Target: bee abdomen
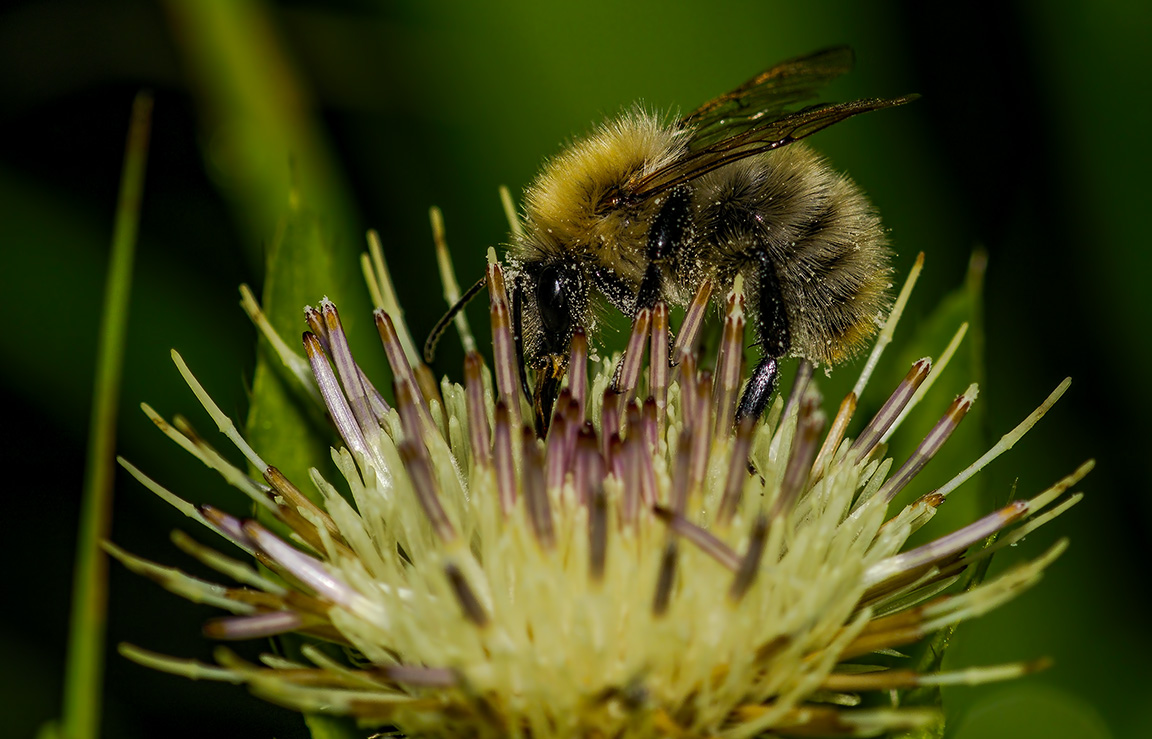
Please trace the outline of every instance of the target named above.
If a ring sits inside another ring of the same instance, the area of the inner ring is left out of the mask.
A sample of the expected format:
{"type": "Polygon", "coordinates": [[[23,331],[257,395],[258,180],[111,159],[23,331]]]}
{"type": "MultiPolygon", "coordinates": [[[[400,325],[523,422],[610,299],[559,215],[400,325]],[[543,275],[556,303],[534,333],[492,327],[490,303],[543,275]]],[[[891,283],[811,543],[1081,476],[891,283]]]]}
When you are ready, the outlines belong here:
{"type": "MultiPolygon", "coordinates": [[[[835,363],[850,355],[875,332],[879,317],[887,303],[886,291],[890,277],[887,243],[880,221],[870,203],[851,180],[835,172],[819,157],[802,145],[793,145],[719,170],[698,188],[697,197],[702,203],[699,220],[707,227],[700,240],[709,242],[721,278],[730,279],[739,271],[760,292],[759,281],[765,256],[773,264],[776,286],[788,317],[790,353],[818,362],[835,363]]],[[[773,343],[773,336],[760,336],[762,342],[773,343]]]]}

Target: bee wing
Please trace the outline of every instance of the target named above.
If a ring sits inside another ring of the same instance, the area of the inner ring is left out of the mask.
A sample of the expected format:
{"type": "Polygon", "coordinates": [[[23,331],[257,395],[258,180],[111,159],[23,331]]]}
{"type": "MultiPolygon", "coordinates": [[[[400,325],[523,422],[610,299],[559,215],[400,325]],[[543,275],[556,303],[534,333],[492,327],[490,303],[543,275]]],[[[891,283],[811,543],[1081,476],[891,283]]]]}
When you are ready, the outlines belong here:
{"type": "Polygon", "coordinates": [[[679,121],[678,127],[693,130],[692,148],[701,148],[752,127],[759,121],[771,121],[781,118],[801,103],[814,98],[817,90],[851,70],[855,56],[848,46],[839,46],[782,62],[753,77],[737,88],[705,103],[679,121]]]}
{"type": "Polygon", "coordinates": [[[816,90],[851,69],[853,56],[849,47],[838,47],[781,63],[749,80],[738,88],[706,103],[680,121],[677,126],[689,132],[685,153],[672,164],[635,180],[628,189],[628,197],[637,201],[649,198],[740,159],[775,149],[806,137],[824,128],[858,114],[903,104],[918,97],[913,95],[892,99],[864,99],[847,103],[815,105],[793,111],[794,106],[814,97],[816,90]]]}

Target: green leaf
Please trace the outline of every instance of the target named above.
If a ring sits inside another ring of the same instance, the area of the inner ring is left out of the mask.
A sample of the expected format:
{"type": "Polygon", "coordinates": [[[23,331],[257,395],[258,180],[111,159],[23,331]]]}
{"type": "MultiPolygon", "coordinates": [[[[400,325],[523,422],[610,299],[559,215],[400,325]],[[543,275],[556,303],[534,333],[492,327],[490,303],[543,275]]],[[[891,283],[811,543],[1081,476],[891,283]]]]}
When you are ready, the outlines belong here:
{"type": "MultiPolygon", "coordinates": [[[[208,162],[246,231],[252,252],[266,248],[266,274],[261,303],[275,330],[291,344],[305,327],[301,309],[327,295],[338,304],[355,349],[363,349],[375,335],[365,289],[361,282],[358,254],[363,251],[363,231],[340,171],[310,103],[310,98],[282,45],[265,4],[248,0],[226,3],[205,3],[194,0],[170,0],[166,5],[191,72],[200,84],[203,124],[214,142],[208,162]]],[[[309,415],[276,372],[277,360],[262,350],[254,373],[247,436],[256,450],[309,494],[308,468],[328,466],[331,433],[318,432],[309,415]]],[[[370,373],[380,366],[379,349],[357,351],[357,358],[370,373]]]]}
{"type": "MultiPolygon", "coordinates": [[[[967,332],[948,365],[939,376],[931,390],[908,417],[893,438],[889,454],[899,463],[910,455],[943,415],[952,401],[972,383],[981,384],[986,376],[983,355],[984,336],[983,317],[983,281],[987,259],[983,251],[977,250],[972,255],[964,282],[942,299],[931,312],[914,326],[910,337],[902,341],[898,337],[893,346],[898,348],[884,374],[873,380],[873,387],[894,387],[915,361],[924,356],[934,357],[934,374],[941,354],[963,324],[968,323],[967,332]]],[[[985,404],[978,395],[970,410],[942,448],[896,500],[896,506],[906,503],[940,486],[989,449],[991,436],[986,426],[985,404]]],[[[932,523],[916,533],[908,546],[915,546],[937,536],[939,532],[957,529],[991,510],[991,505],[983,496],[979,475],[949,498],[948,505],[941,507],[932,523]]]]}
{"type": "MultiPolygon", "coordinates": [[[[357,256],[364,250],[364,230],[330,147],[309,103],[310,98],[274,31],[275,25],[263,4],[249,0],[227,3],[169,0],[167,6],[189,67],[200,83],[203,124],[214,140],[210,163],[223,191],[247,231],[252,252],[264,249],[266,274],[261,303],[275,330],[291,344],[305,327],[301,309],[327,295],[338,305],[358,360],[370,375],[383,366],[357,256]]],[[[319,433],[272,368],[279,362],[262,351],[253,377],[252,400],[247,432],[254,447],[302,488],[308,488],[307,467],[327,465],[331,433],[319,433]]]]}
{"type": "MultiPolygon", "coordinates": [[[[202,91],[201,111],[214,145],[209,161],[214,175],[247,231],[252,254],[266,245],[266,269],[261,304],[273,327],[290,345],[305,327],[302,308],[327,296],[337,304],[358,361],[371,376],[383,361],[359,267],[364,231],[299,78],[281,45],[266,6],[251,0],[210,4],[195,0],[171,0],[166,4],[187,62],[202,91]]],[[[336,439],[330,428],[317,427],[316,416],[280,373],[281,362],[262,341],[252,383],[246,438],[266,462],[275,466],[314,500],[320,497],[309,481],[309,468],[324,470],[330,466],[330,448],[336,439]]],[[[310,714],[305,720],[313,736],[334,739],[360,736],[350,722],[310,714]]]]}
{"type": "Polygon", "coordinates": [[[889,735],[890,739],[941,739],[945,733],[945,723],[941,720],[936,724],[926,728],[904,732],[896,733],[889,735]]]}
{"type": "Polygon", "coordinates": [[[318,714],[310,714],[305,716],[305,721],[313,739],[359,739],[363,738],[363,732],[357,730],[352,719],[340,718],[318,714]]]}
{"type": "MultiPolygon", "coordinates": [[[[355,301],[348,266],[358,264],[354,254],[334,246],[332,240],[326,237],[320,219],[312,213],[297,208],[288,212],[279,238],[270,250],[262,303],[264,311],[279,334],[289,341],[304,329],[302,308],[327,294],[342,305],[358,305],[368,314],[363,296],[355,301]]],[[[246,436],[266,461],[277,467],[308,495],[318,495],[309,481],[308,470],[313,467],[323,470],[330,466],[330,449],[335,439],[330,429],[317,427],[314,410],[305,405],[308,401],[293,391],[280,369],[283,365],[262,339],[254,377],[246,436]]],[[[341,310],[347,328],[363,324],[349,311],[341,310]]]]}
{"type": "MultiPolygon", "coordinates": [[[[903,372],[922,356],[933,356],[935,373],[941,353],[964,323],[969,324],[963,341],[932,389],[894,437],[889,453],[899,462],[907,458],[945,412],[952,400],[972,383],[981,383],[985,376],[983,357],[984,336],[982,302],[983,279],[987,260],[985,254],[978,250],[972,254],[964,283],[944,297],[930,314],[917,325],[907,341],[896,343],[900,348],[881,386],[894,387],[903,372]]],[[[922,473],[903,492],[897,502],[913,500],[937,487],[984,453],[990,444],[983,407],[978,398],[960,425],[922,473]]],[[[909,546],[914,546],[971,522],[992,508],[981,493],[978,475],[940,508],[934,520],[915,535],[909,546]]],[[[939,630],[919,652],[915,668],[918,672],[932,672],[940,669],[955,632],[955,625],[939,630]]],[[[906,691],[901,697],[901,704],[907,706],[939,706],[942,702],[941,689],[935,685],[906,691]]],[[[902,739],[937,739],[945,733],[942,721],[939,726],[895,735],[902,739]]],[[[970,571],[965,580],[965,588],[975,587],[985,577],[990,559],[985,559],[970,571]]]]}

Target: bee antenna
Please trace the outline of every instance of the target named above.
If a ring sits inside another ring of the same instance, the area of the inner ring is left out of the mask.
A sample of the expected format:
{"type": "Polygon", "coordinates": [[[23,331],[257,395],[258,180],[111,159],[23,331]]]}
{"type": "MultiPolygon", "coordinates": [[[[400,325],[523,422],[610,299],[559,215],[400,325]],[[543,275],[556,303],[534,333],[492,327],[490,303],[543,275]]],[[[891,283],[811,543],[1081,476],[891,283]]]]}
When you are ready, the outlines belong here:
{"type": "Polygon", "coordinates": [[[441,338],[454,319],[473,298],[485,287],[487,277],[482,277],[461,296],[436,323],[426,340],[423,350],[423,355],[425,362],[432,363],[435,357],[436,348],[441,338]]]}

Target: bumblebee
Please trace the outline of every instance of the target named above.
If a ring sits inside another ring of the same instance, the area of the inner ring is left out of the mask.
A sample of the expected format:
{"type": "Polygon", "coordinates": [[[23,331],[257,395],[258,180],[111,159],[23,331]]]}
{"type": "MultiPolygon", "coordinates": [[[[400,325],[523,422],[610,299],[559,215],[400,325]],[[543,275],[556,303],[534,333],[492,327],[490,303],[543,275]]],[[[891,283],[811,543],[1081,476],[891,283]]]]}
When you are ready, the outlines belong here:
{"type": "MultiPolygon", "coordinates": [[[[523,377],[526,392],[532,396],[538,431],[544,432],[566,367],[569,346],[576,326],[592,331],[595,295],[628,315],[663,300],[672,305],[686,305],[706,277],[723,287],[742,274],[762,358],[753,370],[738,407],[737,417],[760,416],[775,389],[780,359],[792,355],[831,365],[851,356],[876,330],[888,301],[890,251],[879,217],[859,188],[799,140],[854,115],[904,104],[915,96],[806,106],[816,90],[852,68],[852,50],[842,46],[779,63],[669,125],[639,108],[608,122],[549,161],[526,192],[522,231],[508,247],[514,335],[523,363],[536,371],[534,392],[523,377]]],[[[434,348],[436,331],[426,347],[426,355],[434,348]]]]}

